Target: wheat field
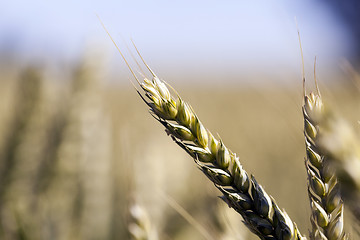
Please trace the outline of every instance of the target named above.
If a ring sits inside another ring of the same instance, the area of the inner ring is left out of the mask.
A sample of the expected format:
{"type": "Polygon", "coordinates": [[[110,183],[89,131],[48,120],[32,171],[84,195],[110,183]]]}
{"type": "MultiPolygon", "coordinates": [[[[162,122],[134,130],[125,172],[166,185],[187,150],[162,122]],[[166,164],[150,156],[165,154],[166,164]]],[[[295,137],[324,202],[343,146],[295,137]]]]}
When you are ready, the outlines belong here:
{"type": "MultiPolygon", "coordinates": [[[[130,212],[133,205],[139,205],[147,214],[152,227],[157,233],[159,239],[209,239],[211,235],[215,239],[258,239],[242,224],[242,218],[219,199],[220,193],[196,167],[193,160],[166,135],[162,126],[156,123],[139,97],[130,84],[104,83],[104,75],[94,59],[84,59],[66,73],[61,81],[57,81],[41,67],[11,68],[6,70],[1,78],[0,103],[0,239],[131,239],[131,235],[140,229],[129,227],[134,219],[130,212]],[[172,199],[192,217],[196,223],[190,221],[182,216],[177,208],[169,204],[168,198],[172,199]],[[202,228],[209,234],[204,235],[202,228]]],[[[168,80],[192,107],[207,128],[220,136],[228,148],[237,153],[243,166],[284,209],[305,235],[311,227],[309,221],[311,213],[307,192],[307,176],[304,163],[305,149],[303,129],[301,76],[298,86],[248,86],[227,84],[221,87],[202,86],[189,86],[168,80]]],[[[347,84],[324,84],[320,82],[324,99],[358,129],[360,95],[354,86],[347,84]]],[[[349,224],[345,227],[352,239],[358,239],[357,224],[349,224]]],[[[345,222],[355,222],[345,205],[345,222]]]]}

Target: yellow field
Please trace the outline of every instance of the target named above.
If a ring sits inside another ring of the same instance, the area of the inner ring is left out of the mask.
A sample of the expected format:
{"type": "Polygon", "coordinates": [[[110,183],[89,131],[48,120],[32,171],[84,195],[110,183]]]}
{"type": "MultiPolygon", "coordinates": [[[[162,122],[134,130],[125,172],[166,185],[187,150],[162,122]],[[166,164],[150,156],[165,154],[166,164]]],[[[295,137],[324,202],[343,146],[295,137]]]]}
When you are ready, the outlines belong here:
{"type": "MultiPolygon", "coordinates": [[[[218,239],[258,239],[241,224],[241,216],[235,213],[218,197],[220,193],[196,167],[192,159],[172,142],[158,122],[148,113],[148,109],[131,86],[104,85],[94,69],[85,64],[74,71],[70,80],[52,81],[42,75],[42,70],[32,69],[21,73],[15,72],[1,78],[0,100],[0,239],[128,239],[129,205],[135,202],[147,211],[153,227],[158,231],[160,239],[204,239],[194,225],[189,223],[173,208],[168,204],[163,195],[167,195],[176,200],[197,222],[218,239]]],[[[206,127],[219,135],[227,146],[238,155],[246,171],[256,176],[257,180],[298,225],[304,235],[310,227],[310,210],[307,192],[307,177],[304,164],[305,152],[303,130],[301,83],[293,87],[271,86],[273,87],[225,86],[220,88],[202,87],[179,87],[174,84],[184,100],[190,103],[206,127]]],[[[325,101],[356,126],[360,115],[359,106],[360,94],[354,87],[334,85],[321,87],[325,101]]]]}

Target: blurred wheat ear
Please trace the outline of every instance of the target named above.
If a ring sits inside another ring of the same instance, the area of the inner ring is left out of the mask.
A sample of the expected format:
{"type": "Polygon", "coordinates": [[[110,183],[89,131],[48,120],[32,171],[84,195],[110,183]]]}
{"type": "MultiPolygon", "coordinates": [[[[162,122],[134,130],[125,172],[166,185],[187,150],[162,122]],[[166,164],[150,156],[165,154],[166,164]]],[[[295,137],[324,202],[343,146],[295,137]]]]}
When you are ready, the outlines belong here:
{"type": "Polygon", "coordinates": [[[129,215],[130,219],[128,227],[129,234],[132,240],[158,240],[158,236],[156,231],[153,225],[152,225],[147,213],[145,211],[140,205],[135,202],[133,202],[130,206],[129,211],[129,215]]]}
{"type": "Polygon", "coordinates": [[[5,202],[6,194],[13,179],[14,170],[18,161],[17,151],[21,142],[29,127],[32,118],[33,118],[40,103],[42,83],[42,78],[40,72],[40,70],[34,67],[29,67],[23,71],[18,82],[16,102],[14,108],[15,111],[11,125],[8,130],[8,135],[5,144],[3,147],[0,158],[0,209],[5,202]]]}
{"type": "Polygon", "coordinates": [[[39,121],[38,117],[42,103],[43,85],[43,80],[40,68],[32,66],[24,69],[21,73],[17,82],[16,80],[16,88],[14,93],[14,99],[15,103],[12,107],[12,112],[6,114],[12,115],[7,130],[4,143],[1,147],[0,152],[0,239],[12,235],[27,238],[29,238],[33,231],[29,231],[27,219],[22,216],[31,213],[30,200],[27,194],[31,192],[30,188],[25,185],[32,180],[29,173],[32,167],[38,164],[36,160],[38,154],[28,150],[29,142],[32,141],[32,149],[34,144],[40,142],[38,136],[39,132],[33,133],[39,121]]]}
{"type": "Polygon", "coordinates": [[[346,205],[350,207],[359,224],[360,222],[360,146],[360,140],[355,134],[351,126],[343,119],[330,112],[321,124],[319,135],[316,139],[316,143],[324,154],[327,156],[327,164],[329,168],[333,169],[334,173],[337,177],[340,183],[340,191],[346,205]]]}

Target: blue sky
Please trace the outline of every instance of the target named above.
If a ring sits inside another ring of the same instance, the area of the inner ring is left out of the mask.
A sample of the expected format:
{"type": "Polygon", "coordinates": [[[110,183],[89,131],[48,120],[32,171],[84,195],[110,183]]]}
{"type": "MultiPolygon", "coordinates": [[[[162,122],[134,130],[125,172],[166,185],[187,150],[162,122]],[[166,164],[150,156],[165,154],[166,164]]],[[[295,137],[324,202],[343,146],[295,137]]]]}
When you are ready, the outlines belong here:
{"type": "Polygon", "coordinates": [[[20,57],[31,61],[32,59],[51,58],[76,59],[88,48],[99,46],[107,52],[116,54],[111,42],[102,28],[96,16],[98,14],[122,49],[127,51],[122,39],[129,43],[129,38],[133,38],[143,54],[152,65],[191,71],[201,68],[209,71],[215,67],[226,70],[262,68],[277,69],[281,66],[285,68],[299,68],[300,60],[295,20],[296,16],[301,33],[306,65],[311,66],[315,55],[318,59],[319,65],[330,66],[336,65],[341,58],[351,51],[351,40],[346,29],[338,24],[327,7],[310,0],[288,1],[284,0],[272,1],[261,0],[255,1],[227,0],[182,0],[166,1],[162,0],[102,1],[69,1],[12,0],[0,2],[0,48],[17,52],[20,57]]]}

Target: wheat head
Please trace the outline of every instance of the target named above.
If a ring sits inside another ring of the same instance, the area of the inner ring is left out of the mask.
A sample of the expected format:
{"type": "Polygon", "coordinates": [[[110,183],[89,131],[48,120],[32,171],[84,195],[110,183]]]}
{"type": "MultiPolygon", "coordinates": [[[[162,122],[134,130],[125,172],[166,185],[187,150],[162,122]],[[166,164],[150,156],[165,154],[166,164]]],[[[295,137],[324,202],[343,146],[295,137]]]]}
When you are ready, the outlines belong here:
{"type": "Polygon", "coordinates": [[[310,234],[311,239],[348,239],[348,236],[344,232],[344,210],[339,187],[339,183],[333,169],[327,163],[327,156],[325,156],[317,144],[317,140],[319,129],[319,124],[325,116],[324,106],[321,97],[320,92],[314,93],[312,92],[306,96],[304,89],[304,104],[302,108],[304,119],[304,131],[307,157],[305,162],[308,178],[308,191],[312,213],[310,218],[312,227],[310,234]]]}
{"type": "Polygon", "coordinates": [[[261,239],[272,240],[278,239],[285,240],[302,240],[307,239],[302,236],[295,223],[293,222],[285,211],[280,209],[273,198],[268,195],[260,184],[258,184],[254,176],[249,177],[248,173],[244,170],[236,154],[226,147],[222,140],[216,139],[210,131],[206,129],[190,105],[182,100],[175,90],[164,82],[159,79],[146,63],[142,57],[134,44],[135,49],[152,76],[152,80],[144,78],[143,82],[140,82],[105,26],[99,18],[100,22],[136,80],[143,90],[145,95],[136,89],[139,95],[149,108],[151,115],[164,126],[167,133],[172,139],[192,157],[199,168],[214,184],[223,194],[222,198],[226,203],[243,217],[244,223],[249,229],[261,239]],[[169,90],[168,85],[174,92],[176,97],[172,96],[169,90]]]}
{"type": "Polygon", "coordinates": [[[132,240],[158,240],[157,232],[156,231],[152,225],[147,213],[145,211],[140,205],[135,202],[134,202],[130,205],[129,210],[129,218],[130,216],[128,227],[129,234],[132,240]]]}
{"type": "Polygon", "coordinates": [[[327,157],[327,164],[332,168],[340,183],[341,194],[345,202],[351,209],[353,214],[360,223],[360,146],[360,142],[354,131],[347,122],[331,112],[321,124],[321,130],[318,137],[316,139],[316,143],[321,149],[327,157]]]}
{"type": "Polygon", "coordinates": [[[243,168],[236,154],[226,147],[222,140],[216,139],[210,131],[206,129],[190,105],[183,100],[176,91],[163,81],[159,79],[144,61],[144,63],[152,75],[152,80],[145,78],[141,83],[138,81],[145,94],[138,92],[141,97],[150,109],[152,116],[164,126],[167,134],[183,149],[192,157],[199,168],[214,184],[223,194],[222,199],[242,216],[245,224],[252,232],[262,239],[305,239],[300,233],[295,223],[293,223],[285,211],[280,209],[273,198],[268,195],[260,184],[259,185],[254,176],[250,176],[243,168]],[[171,94],[169,88],[175,93],[176,97],[171,94]]]}

